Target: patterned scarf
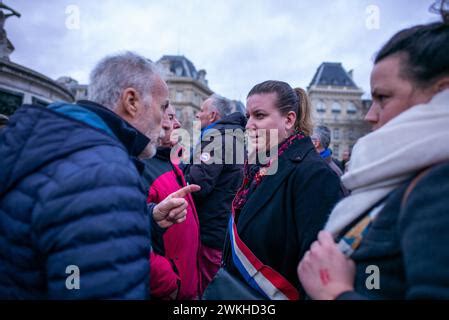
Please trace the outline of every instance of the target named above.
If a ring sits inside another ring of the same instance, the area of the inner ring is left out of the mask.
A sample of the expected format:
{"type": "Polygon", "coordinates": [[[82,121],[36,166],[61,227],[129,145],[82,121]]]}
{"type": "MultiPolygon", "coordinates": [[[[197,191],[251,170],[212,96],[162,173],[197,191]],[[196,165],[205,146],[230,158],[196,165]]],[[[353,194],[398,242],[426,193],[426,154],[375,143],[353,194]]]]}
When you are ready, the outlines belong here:
{"type": "MultiPolygon", "coordinates": [[[[233,204],[237,218],[239,212],[244,206],[250,197],[263,180],[266,175],[267,169],[271,166],[273,162],[273,158],[266,164],[253,164],[249,165],[247,160],[245,161],[244,170],[244,177],[242,185],[238,191],[234,199],[233,204]]],[[[295,142],[305,137],[304,133],[300,132],[296,132],[288,138],[279,145],[278,152],[278,158],[295,142]]]]}

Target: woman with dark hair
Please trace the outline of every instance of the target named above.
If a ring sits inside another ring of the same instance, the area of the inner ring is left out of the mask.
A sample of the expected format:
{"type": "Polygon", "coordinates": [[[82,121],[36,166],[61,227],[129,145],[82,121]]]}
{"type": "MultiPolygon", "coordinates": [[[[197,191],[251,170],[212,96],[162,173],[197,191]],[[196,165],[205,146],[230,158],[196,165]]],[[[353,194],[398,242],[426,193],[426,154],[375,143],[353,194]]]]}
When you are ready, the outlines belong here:
{"type": "Polygon", "coordinates": [[[444,21],[417,26],[400,31],[387,42],[377,55],[371,76],[371,84],[373,103],[366,117],[375,131],[359,140],[354,147],[348,171],[342,178],[343,184],[353,192],[335,207],[325,227],[298,266],[299,278],[309,296],[315,299],[449,299],[449,251],[447,247],[449,240],[449,147],[449,28],[448,1],[440,1],[438,5],[444,21]]]}
{"type": "Polygon", "coordinates": [[[339,178],[316,153],[310,138],[312,127],[310,115],[310,104],[306,92],[300,88],[292,89],[287,83],[278,81],[266,81],[253,87],[247,98],[247,113],[248,121],[246,128],[250,145],[257,156],[249,158],[245,166],[243,183],[233,202],[233,212],[229,227],[229,234],[225,247],[224,265],[229,272],[255,290],[265,299],[286,299],[295,300],[304,298],[296,273],[297,264],[311,243],[316,239],[317,233],[323,226],[332,208],[342,196],[339,178]],[[259,155],[270,150],[270,156],[264,160],[259,155]],[[267,130],[271,131],[269,136],[265,135],[267,130]]]}

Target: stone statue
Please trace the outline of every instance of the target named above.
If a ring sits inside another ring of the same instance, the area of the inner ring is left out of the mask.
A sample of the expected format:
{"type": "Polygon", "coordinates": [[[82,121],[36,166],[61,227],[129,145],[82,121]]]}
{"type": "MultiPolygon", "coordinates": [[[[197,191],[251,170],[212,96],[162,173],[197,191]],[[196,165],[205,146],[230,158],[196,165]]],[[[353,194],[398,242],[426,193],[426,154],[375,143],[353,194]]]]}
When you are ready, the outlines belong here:
{"type": "Polygon", "coordinates": [[[9,60],[9,55],[14,51],[14,47],[7,37],[7,35],[4,27],[6,19],[12,16],[16,16],[20,18],[21,14],[6,5],[1,1],[0,2],[0,59],[9,60]],[[6,13],[3,11],[6,10],[6,13]]]}

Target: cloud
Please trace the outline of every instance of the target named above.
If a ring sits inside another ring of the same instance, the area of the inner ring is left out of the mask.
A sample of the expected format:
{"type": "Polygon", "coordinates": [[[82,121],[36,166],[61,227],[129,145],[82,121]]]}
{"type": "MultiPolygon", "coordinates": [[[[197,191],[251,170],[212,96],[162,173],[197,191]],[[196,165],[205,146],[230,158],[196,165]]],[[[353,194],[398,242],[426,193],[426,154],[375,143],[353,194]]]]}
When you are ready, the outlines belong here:
{"type": "Polygon", "coordinates": [[[23,14],[21,18],[9,18],[6,24],[8,36],[16,48],[11,58],[14,62],[22,64],[54,78],[64,75],[69,75],[84,83],[88,82],[88,74],[98,60],[108,54],[125,50],[133,50],[153,60],[158,60],[163,54],[183,54],[193,62],[198,69],[206,69],[211,89],[226,96],[243,100],[253,85],[268,79],[286,80],[293,86],[307,87],[321,61],[341,62],[347,70],[354,69],[355,82],[365,90],[369,92],[369,76],[373,56],[383,43],[397,31],[405,27],[438,19],[427,11],[432,1],[412,0],[383,1],[323,0],[318,2],[291,0],[208,1],[192,0],[145,1],[133,0],[125,2],[114,0],[93,1],[85,0],[58,0],[40,1],[16,0],[4,2],[23,14]],[[371,4],[379,9],[379,29],[367,29],[368,9],[371,4]],[[72,16],[65,11],[71,4],[79,10],[79,29],[67,29],[67,23],[72,16]]]}

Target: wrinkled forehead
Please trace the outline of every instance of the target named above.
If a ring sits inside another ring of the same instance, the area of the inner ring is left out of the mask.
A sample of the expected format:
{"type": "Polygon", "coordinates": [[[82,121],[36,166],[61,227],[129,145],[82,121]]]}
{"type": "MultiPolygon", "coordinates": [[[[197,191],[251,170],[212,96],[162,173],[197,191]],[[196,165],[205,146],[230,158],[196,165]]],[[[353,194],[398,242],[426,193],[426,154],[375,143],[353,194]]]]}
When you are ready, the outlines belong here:
{"type": "Polygon", "coordinates": [[[152,77],[152,81],[151,92],[153,96],[157,96],[161,98],[161,99],[165,99],[167,98],[169,93],[167,84],[166,83],[158,74],[154,74],[152,77]]]}

